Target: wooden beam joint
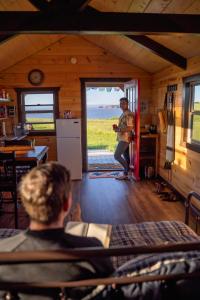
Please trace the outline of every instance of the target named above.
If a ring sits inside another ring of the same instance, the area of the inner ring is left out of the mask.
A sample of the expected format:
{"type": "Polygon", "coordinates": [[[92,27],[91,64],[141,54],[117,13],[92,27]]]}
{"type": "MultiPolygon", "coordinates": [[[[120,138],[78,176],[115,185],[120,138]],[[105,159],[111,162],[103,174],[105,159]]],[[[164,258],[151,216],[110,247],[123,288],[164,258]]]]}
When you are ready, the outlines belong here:
{"type": "Polygon", "coordinates": [[[143,46],[155,54],[168,61],[176,65],[181,68],[186,69],[187,67],[187,59],[177,53],[164,46],[159,43],[148,37],[139,35],[140,36],[127,35],[128,38],[134,41],[143,46]]]}

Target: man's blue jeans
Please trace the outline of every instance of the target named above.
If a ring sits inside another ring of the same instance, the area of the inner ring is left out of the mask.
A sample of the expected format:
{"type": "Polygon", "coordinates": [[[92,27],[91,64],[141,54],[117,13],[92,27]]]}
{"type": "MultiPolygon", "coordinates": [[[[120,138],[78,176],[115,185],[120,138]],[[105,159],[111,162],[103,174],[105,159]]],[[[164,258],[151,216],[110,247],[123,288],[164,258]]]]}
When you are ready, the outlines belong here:
{"type": "Polygon", "coordinates": [[[117,146],[115,151],[114,156],[115,160],[116,160],[123,166],[124,170],[124,174],[127,175],[128,175],[130,161],[129,152],[129,144],[128,142],[120,141],[117,146]]]}

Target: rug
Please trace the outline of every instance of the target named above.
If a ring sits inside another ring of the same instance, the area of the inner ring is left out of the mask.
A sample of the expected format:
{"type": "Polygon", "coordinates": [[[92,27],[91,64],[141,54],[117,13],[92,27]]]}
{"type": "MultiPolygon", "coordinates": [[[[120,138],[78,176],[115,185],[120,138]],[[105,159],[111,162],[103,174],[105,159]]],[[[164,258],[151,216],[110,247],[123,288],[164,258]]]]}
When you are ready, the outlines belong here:
{"type": "Polygon", "coordinates": [[[121,172],[119,171],[114,171],[110,172],[93,172],[89,174],[89,178],[91,179],[102,178],[115,178],[121,174],[121,172]]]}

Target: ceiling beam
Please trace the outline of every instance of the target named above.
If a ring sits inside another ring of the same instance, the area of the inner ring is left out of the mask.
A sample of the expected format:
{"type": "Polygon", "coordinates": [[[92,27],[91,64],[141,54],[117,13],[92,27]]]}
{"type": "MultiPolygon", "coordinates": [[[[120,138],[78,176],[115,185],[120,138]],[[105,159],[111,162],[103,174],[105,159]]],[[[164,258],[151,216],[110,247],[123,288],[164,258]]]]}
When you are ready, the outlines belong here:
{"type": "Polygon", "coordinates": [[[9,34],[3,34],[5,35],[0,35],[0,44],[1,44],[7,41],[13,37],[15,35],[9,34]]]}
{"type": "Polygon", "coordinates": [[[66,6],[66,2],[67,4],[69,0],[29,0],[29,2],[39,10],[43,11],[48,10],[52,10],[56,9],[57,10],[62,9],[63,6],[66,6]]]}
{"type": "Polygon", "coordinates": [[[76,12],[83,11],[88,5],[91,0],[29,0],[29,2],[37,8],[37,9],[42,11],[53,10],[55,11],[64,10],[67,12],[76,12]]]}
{"type": "Polygon", "coordinates": [[[178,14],[132,13],[96,13],[84,11],[80,14],[68,14],[64,11],[58,12],[51,11],[43,12],[40,11],[36,12],[14,12],[0,11],[0,34],[33,33],[62,33],[85,34],[130,34],[134,35],[153,34],[168,34],[187,33],[200,34],[200,20],[199,15],[178,14]]]}
{"type": "MultiPolygon", "coordinates": [[[[168,48],[144,35],[123,35],[127,38],[132,41],[134,41],[143,46],[149,50],[153,53],[159,56],[167,61],[176,65],[181,68],[186,69],[187,67],[187,59],[183,57],[177,53],[173,51],[168,48]]],[[[99,11],[91,7],[88,7],[87,10],[90,11],[98,13],[97,12],[99,11]]]]}
{"type": "Polygon", "coordinates": [[[75,7],[77,12],[78,10],[79,12],[84,11],[92,0],[75,0],[77,1],[73,0],[74,5],[76,3],[75,7]]]}
{"type": "Polygon", "coordinates": [[[155,41],[148,37],[142,35],[136,36],[131,35],[127,35],[125,36],[143,46],[155,54],[168,61],[184,69],[188,68],[187,67],[187,59],[182,56],[166,47],[159,43],[155,41]]]}

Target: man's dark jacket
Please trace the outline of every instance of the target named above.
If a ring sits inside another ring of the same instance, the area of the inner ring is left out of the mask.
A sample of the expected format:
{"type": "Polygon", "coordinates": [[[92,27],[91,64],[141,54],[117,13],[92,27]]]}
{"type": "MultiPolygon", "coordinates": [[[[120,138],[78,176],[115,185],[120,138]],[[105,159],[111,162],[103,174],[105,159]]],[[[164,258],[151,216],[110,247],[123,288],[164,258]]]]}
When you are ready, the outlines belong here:
{"type": "MultiPolygon", "coordinates": [[[[44,281],[69,281],[81,279],[107,276],[112,273],[113,269],[112,265],[109,259],[90,259],[89,261],[77,262],[32,264],[5,266],[0,266],[0,281],[5,280],[12,281],[35,281],[39,282],[44,281]]],[[[32,251],[47,250],[66,250],[70,248],[95,247],[102,246],[101,242],[95,238],[79,237],[65,233],[63,228],[58,229],[51,229],[38,231],[28,230],[17,235],[0,241],[0,251],[3,252],[32,251]]],[[[40,292],[40,295],[27,295],[23,293],[20,295],[20,299],[59,299],[57,297],[60,291],[52,292],[47,291],[47,295],[40,292]]],[[[86,289],[71,289],[65,291],[67,295],[75,299],[81,299],[82,295],[87,293],[86,289]]],[[[3,294],[0,291],[0,296],[3,294]]]]}

